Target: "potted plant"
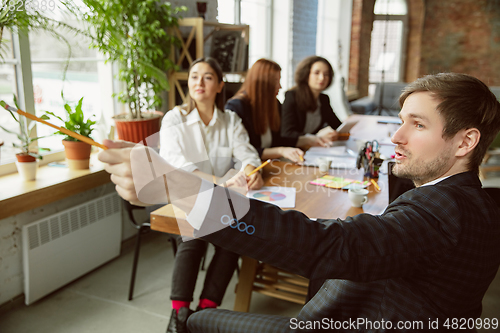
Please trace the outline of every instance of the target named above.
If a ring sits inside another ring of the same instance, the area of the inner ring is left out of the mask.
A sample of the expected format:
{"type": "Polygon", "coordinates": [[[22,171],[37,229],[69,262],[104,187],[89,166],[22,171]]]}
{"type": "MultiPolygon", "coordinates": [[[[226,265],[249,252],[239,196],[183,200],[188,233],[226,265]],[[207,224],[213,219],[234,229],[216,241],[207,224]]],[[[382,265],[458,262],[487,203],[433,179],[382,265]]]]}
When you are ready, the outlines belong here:
{"type": "MultiPolygon", "coordinates": [[[[51,149],[36,147],[33,143],[43,137],[32,137],[31,134],[36,122],[32,121],[28,123],[27,119],[18,115],[17,116],[11,111],[5,108],[6,104],[4,101],[0,101],[0,105],[7,111],[8,111],[19,125],[19,133],[14,132],[0,125],[0,128],[9,133],[16,135],[20,142],[20,144],[14,142],[13,147],[20,149],[20,153],[16,154],[16,166],[21,177],[26,180],[33,180],[36,178],[37,160],[43,158],[39,151],[44,150],[48,151],[51,149]]],[[[17,99],[14,95],[14,104],[18,107],[17,99]]],[[[42,116],[42,119],[49,119],[48,116],[42,116]]]]}
{"type": "Polygon", "coordinates": [[[181,44],[177,38],[166,31],[178,24],[179,13],[186,10],[186,6],[174,7],[168,2],[163,2],[155,0],[82,0],[89,9],[81,12],[81,18],[91,26],[89,32],[93,38],[92,46],[100,50],[106,57],[108,61],[116,62],[119,67],[118,79],[124,83],[124,89],[118,95],[118,100],[128,106],[129,113],[118,115],[114,117],[119,138],[129,141],[138,142],[159,131],[162,113],[156,111],[160,109],[162,102],[161,93],[169,88],[167,72],[176,67],[170,57],[172,46],[181,44]],[[134,128],[139,125],[138,133],[134,128]]]}
{"type": "MultiPolygon", "coordinates": [[[[78,102],[74,109],[65,100],[64,107],[66,114],[66,120],[52,112],[45,111],[45,116],[53,116],[65,124],[60,126],[78,134],[91,138],[90,135],[96,122],[89,119],[85,119],[82,109],[83,96],[78,102]]],[[[88,169],[91,152],[91,145],[85,142],[80,141],[57,130],[54,134],[66,135],[62,142],[65,148],[66,159],[69,168],[74,170],[83,169],[88,169]]],[[[61,95],[64,101],[63,92],[61,95]]]]}

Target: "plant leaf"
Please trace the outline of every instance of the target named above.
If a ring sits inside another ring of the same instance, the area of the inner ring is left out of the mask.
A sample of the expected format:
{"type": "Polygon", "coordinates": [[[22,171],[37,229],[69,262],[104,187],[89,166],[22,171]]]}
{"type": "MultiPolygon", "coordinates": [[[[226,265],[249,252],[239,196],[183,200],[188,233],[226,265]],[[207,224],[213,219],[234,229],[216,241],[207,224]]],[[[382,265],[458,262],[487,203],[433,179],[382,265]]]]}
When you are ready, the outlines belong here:
{"type": "Polygon", "coordinates": [[[20,135],[18,134],[20,133],[14,132],[0,125],[0,128],[4,130],[5,132],[16,135],[20,135]]]}

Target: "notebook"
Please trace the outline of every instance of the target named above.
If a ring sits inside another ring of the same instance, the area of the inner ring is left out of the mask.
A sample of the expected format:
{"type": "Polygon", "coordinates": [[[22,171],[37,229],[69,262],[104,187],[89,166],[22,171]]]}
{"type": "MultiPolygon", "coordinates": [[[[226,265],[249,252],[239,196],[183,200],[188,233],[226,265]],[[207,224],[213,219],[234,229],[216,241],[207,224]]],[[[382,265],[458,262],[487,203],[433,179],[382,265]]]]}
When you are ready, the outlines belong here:
{"type": "Polygon", "coordinates": [[[331,188],[338,189],[349,189],[353,187],[360,188],[365,188],[370,185],[370,181],[366,180],[367,181],[361,181],[345,178],[328,175],[325,175],[320,178],[310,181],[310,184],[331,188]]]}
{"type": "Polygon", "coordinates": [[[354,127],[358,122],[358,120],[351,120],[341,124],[336,130],[339,133],[349,133],[353,126],[354,127]]]}

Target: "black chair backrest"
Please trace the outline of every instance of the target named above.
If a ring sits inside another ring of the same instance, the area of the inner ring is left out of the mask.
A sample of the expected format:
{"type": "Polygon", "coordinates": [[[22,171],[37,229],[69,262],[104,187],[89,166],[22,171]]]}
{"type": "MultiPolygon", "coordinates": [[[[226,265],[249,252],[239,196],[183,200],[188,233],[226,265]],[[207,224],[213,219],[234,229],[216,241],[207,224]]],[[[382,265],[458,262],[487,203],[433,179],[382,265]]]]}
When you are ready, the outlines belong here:
{"type": "Polygon", "coordinates": [[[125,200],[123,200],[125,209],[129,217],[129,220],[133,227],[137,229],[141,229],[141,225],[144,226],[149,226],[149,219],[146,220],[142,222],[137,221],[136,218],[133,213],[135,210],[142,211],[146,209],[146,207],[138,206],[134,205],[129,202],[125,200]]]}
{"type": "Polygon", "coordinates": [[[499,208],[500,206],[500,188],[487,187],[483,188],[496,203],[498,206],[499,208]]]}
{"type": "Polygon", "coordinates": [[[395,176],[392,172],[392,168],[395,162],[388,162],[388,174],[389,196],[389,203],[393,202],[397,198],[402,194],[407,191],[411,189],[416,188],[415,187],[412,181],[408,179],[402,178],[395,176]]]}

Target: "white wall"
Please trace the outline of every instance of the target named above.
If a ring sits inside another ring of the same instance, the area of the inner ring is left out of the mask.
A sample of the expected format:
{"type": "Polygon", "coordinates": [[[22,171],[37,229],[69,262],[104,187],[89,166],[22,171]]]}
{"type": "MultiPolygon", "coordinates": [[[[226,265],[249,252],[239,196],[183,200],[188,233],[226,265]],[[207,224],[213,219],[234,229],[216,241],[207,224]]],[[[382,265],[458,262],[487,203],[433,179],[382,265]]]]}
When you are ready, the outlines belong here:
{"type": "Polygon", "coordinates": [[[282,66],[282,89],[278,97],[282,102],[284,98],[284,92],[294,85],[294,72],[296,64],[306,56],[315,54],[325,57],[334,66],[335,76],[334,84],[325,92],[330,96],[332,106],[341,120],[347,117],[349,111],[342,101],[341,84],[342,76],[347,80],[348,76],[352,7],[352,1],[340,0],[273,0],[272,25],[272,41],[271,58],[282,66]],[[342,47],[339,52],[339,40],[342,47]]]}
{"type": "Polygon", "coordinates": [[[278,97],[282,103],[284,100],[284,92],[293,85],[293,75],[291,51],[292,43],[292,7],[293,9],[292,0],[273,0],[273,6],[271,58],[279,64],[282,68],[281,77],[281,82],[282,88],[278,97]]]}
{"type": "MultiPolygon", "coordinates": [[[[74,206],[110,193],[114,191],[114,184],[109,183],[87,191],[44,206],[29,210],[19,214],[0,220],[0,305],[24,293],[24,280],[22,258],[22,227],[25,225],[54,214],[74,206]]],[[[127,215],[123,214],[122,236],[122,240],[129,238],[134,235],[136,231],[130,226],[127,215]]]]}
{"type": "Polygon", "coordinates": [[[331,104],[339,119],[344,120],[348,115],[348,111],[343,103],[341,87],[341,78],[343,77],[345,81],[346,88],[347,86],[349,59],[351,27],[352,7],[352,1],[338,0],[318,0],[318,26],[316,40],[316,54],[326,58],[333,66],[335,73],[335,78],[332,85],[325,93],[330,96],[331,104]],[[341,46],[339,49],[339,42],[341,46]]]}

